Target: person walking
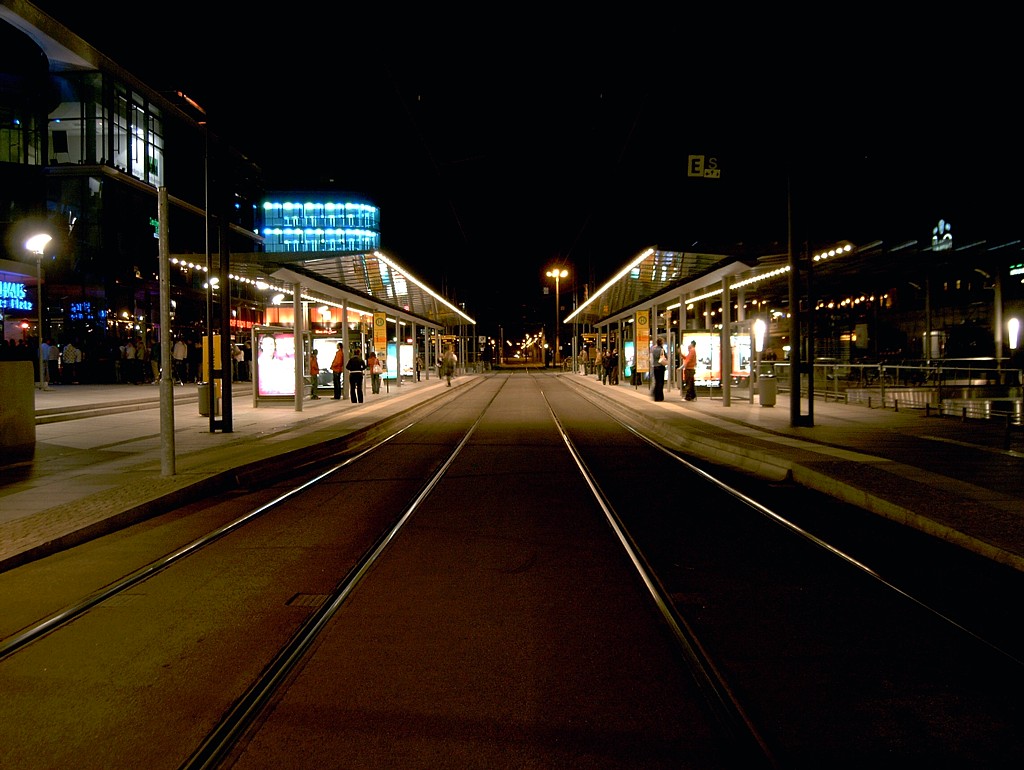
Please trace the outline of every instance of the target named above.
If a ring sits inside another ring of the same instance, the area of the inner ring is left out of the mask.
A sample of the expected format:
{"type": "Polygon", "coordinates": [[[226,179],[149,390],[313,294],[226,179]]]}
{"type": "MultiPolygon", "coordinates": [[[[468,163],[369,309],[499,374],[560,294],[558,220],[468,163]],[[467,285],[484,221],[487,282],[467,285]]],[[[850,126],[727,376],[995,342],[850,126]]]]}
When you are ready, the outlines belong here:
{"type": "Polygon", "coordinates": [[[684,400],[689,401],[696,399],[695,382],[696,356],[696,342],[692,339],[688,346],[687,352],[684,358],[682,366],[684,377],[684,400]]]}
{"type": "Polygon", "coordinates": [[[310,372],[311,386],[310,398],[317,400],[320,398],[317,392],[318,386],[318,379],[320,370],[318,362],[318,352],[315,348],[311,350],[309,368],[310,372]]]}
{"type": "Polygon", "coordinates": [[[345,366],[343,351],[343,344],[339,342],[332,362],[330,367],[332,375],[334,391],[333,400],[340,400],[342,392],[341,380],[342,376],[342,372],[345,366]]]}
{"type": "Polygon", "coordinates": [[[609,383],[612,385],[619,385],[619,356],[617,348],[612,348],[609,358],[609,383]]]}
{"type": "Polygon", "coordinates": [[[367,369],[370,373],[371,381],[371,392],[374,394],[379,394],[383,369],[381,362],[374,351],[370,351],[366,360],[366,365],[367,369]]]}
{"type": "Polygon", "coordinates": [[[442,362],[442,375],[446,378],[448,387],[451,387],[451,380],[455,373],[455,369],[457,362],[457,357],[452,348],[448,348],[443,357],[442,362]]]}
{"type": "Polygon", "coordinates": [[[363,386],[364,371],[366,368],[366,362],[362,359],[358,348],[354,348],[350,357],[345,367],[348,373],[348,377],[350,397],[351,403],[363,403],[364,399],[363,386]]]}
{"type": "Polygon", "coordinates": [[[657,402],[664,401],[664,386],[667,363],[668,363],[667,353],[664,347],[664,343],[662,338],[658,337],[654,346],[651,351],[653,387],[652,388],[652,394],[653,400],[657,402]]]}

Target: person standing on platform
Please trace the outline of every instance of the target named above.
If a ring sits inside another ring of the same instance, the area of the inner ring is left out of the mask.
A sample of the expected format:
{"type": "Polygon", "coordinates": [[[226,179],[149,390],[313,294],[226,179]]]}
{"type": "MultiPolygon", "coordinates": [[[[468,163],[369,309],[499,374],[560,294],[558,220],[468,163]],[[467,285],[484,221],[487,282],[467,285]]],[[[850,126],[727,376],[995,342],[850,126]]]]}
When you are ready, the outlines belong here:
{"type": "Polygon", "coordinates": [[[142,337],[137,337],[135,344],[135,349],[136,361],[135,366],[136,370],[136,374],[139,384],[146,384],[149,380],[149,373],[147,372],[149,359],[149,351],[142,337]]]}
{"type": "Polygon", "coordinates": [[[188,356],[189,374],[189,378],[190,382],[199,383],[203,373],[203,348],[204,344],[202,338],[192,341],[188,356]]]}
{"type": "Polygon", "coordinates": [[[65,374],[64,381],[67,384],[79,384],[79,367],[83,357],[81,351],[75,346],[73,341],[69,341],[65,346],[63,351],[64,369],[65,374]]]}
{"type": "Polygon", "coordinates": [[[245,381],[251,381],[251,372],[252,350],[251,343],[247,340],[245,340],[242,346],[242,359],[243,361],[241,370],[242,374],[242,379],[245,381]]]}
{"type": "Polygon", "coordinates": [[[619,385],[619,356],[617,348],[612,348],[609,358],[609,383],[612,385],[619,385]]]}
{"type": "Polygon", "coordinates": [[[350,397],[351,403],[363,403],[364,399],[363,386],[363,373],[366,368],[366,362],[362,359],[358,348],[354,348],[350,357],[345,367],[348,373],[348,377],[350,397]]]}
{"type": "Polygon", "coordinates": [[[417,382],[421,381],[421,372],[423,368],[424,364],[423,360],[419,354],[417,354],[414,359],[415,379],[417,382]]]}
{"type": "Polygon", "coordinates": [[[58,384],[60,380],[59,364],[60,350],[52,338],[47,340],[48,344],[47,365],[49,384],[58,384]]]}
{"type": "Polygon", "coordinates": [[[149,359],[153,380],[153,384],[159,384],[161,377],[161,346],[158,338],[156,339],[148,350],[149,359]]]}
{"type": "Polygon", "coordinates": [[[234,344],[231,349],[233,376],[233,382],[243,381],[244,355],[241,344],[234,344]]]}
{"type": "Polygon", "coordinates": [[[691,401],[696,398],[695,384],[696,354],[696,342],[691,340],[682,364],[684,379],[684,400],[691,401]]]}
{"type": "Polygon", "coordinates": [[[342,372],[345,366],[343,351],[343,344],[339,342],[330,368],[331,369],[334,389],[333,400],[341,400],[341,380],[342,372]]]}
{"type": "Polygon", "coordinates": [[[310,398],[318,400],[320,398],[317,392],[318,386],[318,378],[320,370],[318,362],[318,350],[312,349],[310,356],[310,362],[309,366],[311,382],[311,387],[310,398]]]}
{"type": "Polygon", "coordinates": [[[367,369],[370,373],[371,381],[371,392],[374,394],[379,394],[383,367],[374,350],[370,351],[367,357],[366,362],[367,369]]]}
{"type": "Polygon", "coordinates": [[[138,375],[135,370],[135,363],[137,362],[135,356],[135,341],[129,337],[122,351],[122,360],[124,361],[125,377],[125,382],[129,382],[133,385],[138,385],[138,375]]]}
{"type": "Polygon", "coordinates": [[[667,364],[668,362],[667,355],[662,338],[658,337],[654,346],[651,351],[652,369],[653,384],[652,391],[653,400],[657,402],[664,401],[664,384],[667,364]]]}
{"type": "Polygon", "coordinates": [[[172,362],[173,378],[183,385],[187,376],[187,369],[188,347],[183,338],[179,336],[175,341],[172,347],[172,362]]]}

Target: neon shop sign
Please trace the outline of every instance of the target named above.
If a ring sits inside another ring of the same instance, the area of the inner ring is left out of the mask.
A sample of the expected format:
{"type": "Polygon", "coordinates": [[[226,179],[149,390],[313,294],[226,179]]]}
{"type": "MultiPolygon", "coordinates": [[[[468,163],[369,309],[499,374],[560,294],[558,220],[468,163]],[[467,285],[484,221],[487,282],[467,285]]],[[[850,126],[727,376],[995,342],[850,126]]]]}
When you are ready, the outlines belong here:
{"type": "Polygon", "coordinates": [[[33,309],[33,303],[26,298],[27,294],[25,284],[20,282],[4,281],[0,281],[0,310],[6,311],[11,310],[29,311],[33,309]]]}

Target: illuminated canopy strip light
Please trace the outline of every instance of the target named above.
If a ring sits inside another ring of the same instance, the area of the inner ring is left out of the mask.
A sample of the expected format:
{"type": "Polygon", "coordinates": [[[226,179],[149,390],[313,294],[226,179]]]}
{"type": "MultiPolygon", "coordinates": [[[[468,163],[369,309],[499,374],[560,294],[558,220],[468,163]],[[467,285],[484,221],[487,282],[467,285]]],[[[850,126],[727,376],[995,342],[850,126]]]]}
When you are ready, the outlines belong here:
{"type": "Polygon", "coordinates": [[[394,271],[402,273],[408,280],[466,320],[471,324],[476,324],[476,321],[433,291],[421,281],[408,272],[405,268],[401,266],[396,262],[386,257],[380,251],[374,251],[374,256],[394,271]]]}
{"type": "Polygon", "coordinates": [[[790,271],[790,266],[787,265],[778,269],[740,281],[731,285],[729,289],[734,290],[752,284],[760,282],[786,273],[790,271]]]}
{"type": "Polygon", "coordinates": [[[813,261],[817,262],[831,257],[838,256],[851,252],[853,248],[851,244],[847,243],[813,255],[813,261]]]}
{"type": "MultiPolygon", "coordinates": [[[[761,282],[780,275],[789,272],[790,266],[789,265],[743,280],[730,285],[730,290],[735,290],[753,284],[761,282]]],[[[697,296],[685,299],[685,302],[688,306],[703,300],[718,296],[722,293],[722,289],[720,288],[697,296]]],[[[667,310],[674,310],[680,308],[680,303],[675,303],[666,307],[667,310]]]]}
{"type": "Polygon", "coordinates": [[[654,253],[654,247],[647,249],[595,292],[588,300],[578,307],[575,311],[565,318],[563,322],[567,323],[575,317],[607,291],[619,280],[629,274],[649,256],[654,253]]]}
{"type": "MultiPolygon", "coordinates": [[[[282,294],[294,297],[294,290],[287,286],[279,286],[271,284],[264,278],[253,279],[229,273],[229,280],[251,285],[257,290],[273,294],[282,294]]],[[[377,251],[374,255],[393,270],[402,271],[407,280],[411,281],[472,324],[477,322],[439,296],[408,273],[394,262],[390,261],[377,251]]],[[[344,311],[344,305],[328,298],[318,297],[304,293],[299,297],[303,300],[327,305],[344,311]]],[[[179,265],[183,268],[195,269],[207,272],[206,266],[172,257],[171,262],[179,265]]],[[[349,312],[372,317],[373,312],[349,306],[349,312]]]]}

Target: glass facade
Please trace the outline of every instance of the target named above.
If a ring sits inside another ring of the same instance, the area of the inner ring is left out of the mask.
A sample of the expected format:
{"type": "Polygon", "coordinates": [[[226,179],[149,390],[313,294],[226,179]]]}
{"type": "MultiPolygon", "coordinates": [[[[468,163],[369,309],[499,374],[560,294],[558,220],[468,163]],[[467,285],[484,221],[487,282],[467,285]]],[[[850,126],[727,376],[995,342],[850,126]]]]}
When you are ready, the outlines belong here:
{"type": "Polygon", "coordinates": [[[380,220],[378,207],[363,201],[324,200],[319,196],[297,196],[292,194],[267,198],[262,205],[263,222],[260,233],[264,238],[264,250],[269,253],[342,252],[368,252],[380,249],[380,220]]]}

